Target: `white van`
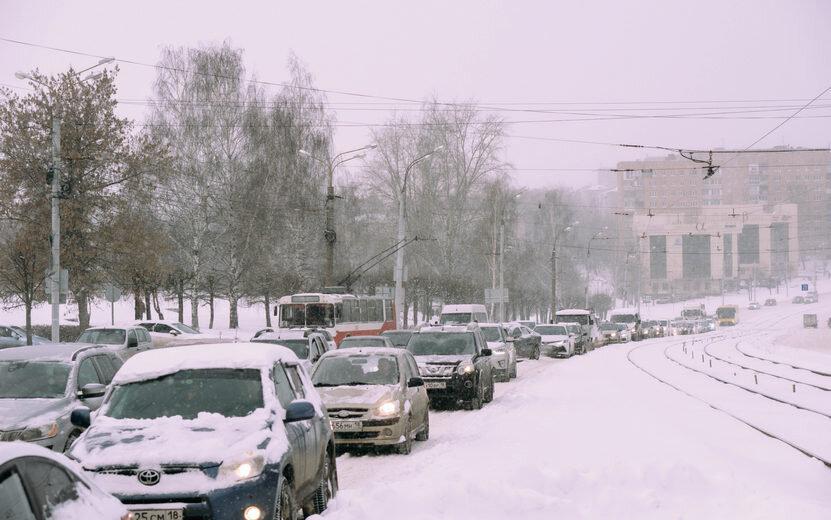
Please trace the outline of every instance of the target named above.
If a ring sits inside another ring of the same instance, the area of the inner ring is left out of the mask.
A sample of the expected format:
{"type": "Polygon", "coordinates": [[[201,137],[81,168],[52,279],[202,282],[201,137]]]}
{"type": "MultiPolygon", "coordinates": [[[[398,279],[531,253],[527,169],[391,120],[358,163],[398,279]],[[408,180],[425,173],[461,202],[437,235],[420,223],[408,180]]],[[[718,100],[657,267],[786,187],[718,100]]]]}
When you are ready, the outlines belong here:
{"type": "Polygon", "coordinates": [[[485,306],[480,304],[458,304],[454,305],[447,305],[443,306],[440,316],[440,324],[466,324],[472,322],[484,323],[489,321],[487,311],[485,306]]]}
{"type": "Polygon", "coordinates": [[[554,323],[574,322],[580,324],[583,332],[583,345],[577,353],[584,354],[600,345],[601,341],[601,336],[596,317],[591,311],[584,309],[563,309],[555,313],[554,323]]]}

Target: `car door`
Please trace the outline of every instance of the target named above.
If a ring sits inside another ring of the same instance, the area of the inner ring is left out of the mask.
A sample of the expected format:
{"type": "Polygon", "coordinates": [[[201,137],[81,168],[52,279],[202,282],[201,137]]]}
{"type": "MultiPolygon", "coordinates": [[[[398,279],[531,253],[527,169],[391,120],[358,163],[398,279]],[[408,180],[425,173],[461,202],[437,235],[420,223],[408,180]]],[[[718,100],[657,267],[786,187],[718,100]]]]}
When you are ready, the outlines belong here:
{"type": "Polygon", "coordinates": [[[407,384],[411,378],[420,376],[417,364],[413,356],[408,352],[403,352],[401,356],[400,368],[405,375],[404,380],[404,384],[406,387],[406,395],[411,404],[412,409],[415,411],[414,416],[421,420],[421,416],[425,414],[429,405],[429,400],[427,395],[426,386],[410,387],[407,384]]]}
{"type": "MultiPolygon", "coordinates": [[[[309,478],[307,467],[308,450],[306,445],[307,431],[310,427],[309,421],[298,421],[289,423],[283,423],[291,449],[297,490],[308,482],[309,478]]],[[[278,400],[284,410],[297,398],[294,388],[284,367],[281,363],[276,363],[272,370],[272,379],[275,385],[275,391],[278,400]]]]}
{"type": "MultiPolygon", "coordinates": [[[[80,392],[86,384],[107,384],[104,380],[95,364],[94,356],[89,356],[82,358],[78,364],[78,369],[76,379],[76,391],[80,392]]],[[[103,396],[99,397],[93,397],[82,399],[83,404],[93,411],[98,409],[103,401],[103,396]]]]}
{"type": "MultiPolygon", "coordinates": [[[[323,438],[320,426],[320,417],[316,417],[302,422],[309,426],[305,431],[306,461],[306,471],[310,479],[314,478],[322,464],[324,447],[322,440],[323,438]]],[[[304,388],[303,381],[299,373],[301,369],[298,365],[286,363],[285,368],[296,395],[296,399],[302,400],[306,399],[306,389],[304,388]]]]}
{"type": "Polygon", "coordinates": [[[58,463],[46,458],[30,456],[17,458],[14,462],[14,468],[0,470],[0,488],[6,488],[7,484],[14,488],[14,495],[23,498],[21,502],[14,505],[16,515],[3,518],[13,518],[17,520],[23,520],[41,518],[51,518],[52,509],[66,502],[75,500],[79,498],[77,486],[80,482],[58,463]],[[28,502],[23,496],[23,492],[28,496],[28,502]]]}

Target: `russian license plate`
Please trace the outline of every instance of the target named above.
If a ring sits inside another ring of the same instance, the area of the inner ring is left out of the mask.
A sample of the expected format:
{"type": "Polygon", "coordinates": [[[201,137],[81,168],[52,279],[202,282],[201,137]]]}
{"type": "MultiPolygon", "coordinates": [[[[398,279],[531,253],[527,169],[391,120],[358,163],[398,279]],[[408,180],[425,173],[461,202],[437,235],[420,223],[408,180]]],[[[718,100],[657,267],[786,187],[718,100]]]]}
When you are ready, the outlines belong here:
{"type": "Polygon", "coordinates": [[[446,382],[441,381],[435,382],[437,381],[431,382],[427,381],[425,385],[427,389],[442,389],[446,388],[446,382]]]}
{"type": "Polygon", "coordinates": [[[182,509],[157,509],[153,510],[130,510],[136,520],[183,520],[184,517],[182,509]]]}
{"type": "Polygon", "coordinates": [[[359,421],[331,421],[331,426],[333,431],[347,432],[362,431],[362,423],[359,421]]]}

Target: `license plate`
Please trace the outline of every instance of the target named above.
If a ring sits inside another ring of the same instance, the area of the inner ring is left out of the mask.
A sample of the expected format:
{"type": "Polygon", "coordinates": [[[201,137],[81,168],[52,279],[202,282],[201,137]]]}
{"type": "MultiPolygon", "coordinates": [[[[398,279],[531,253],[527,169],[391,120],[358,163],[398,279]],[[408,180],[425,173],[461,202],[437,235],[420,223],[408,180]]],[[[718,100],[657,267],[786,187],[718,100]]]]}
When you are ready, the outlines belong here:
{"type": "Polygon", "coordinates": [[[362,423],[359,421],[332,421],[331,426],[333,431],[349,432],[360,431],[362,430],[362,423]]]}
{"type": "Polygon", "coordinates": [[[156,509],[154,510],[130,510],[136,520],[183,520],[183,509],[156,509]]]}
{"type": "Polygon", "coordinates": [[[425,385],[427,389],[442,389],[446,388],[446,382],[426,382],[425,385]]]}

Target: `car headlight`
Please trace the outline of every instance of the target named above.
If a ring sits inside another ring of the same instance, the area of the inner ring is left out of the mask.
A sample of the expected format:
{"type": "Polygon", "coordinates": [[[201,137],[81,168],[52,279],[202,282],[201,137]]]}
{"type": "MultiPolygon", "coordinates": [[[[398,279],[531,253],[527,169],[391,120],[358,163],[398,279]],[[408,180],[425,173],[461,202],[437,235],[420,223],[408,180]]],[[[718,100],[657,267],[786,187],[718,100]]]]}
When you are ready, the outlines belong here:
{"type": "Polygon", "coordinates": [[[34,427],[29,427],[23,430],[19,438],[22,441],[34,441],[54,437],[58,431],[58,426],[56,422],[34,427]]]}
{"type": "Polygon", "coordinates": [[[475,369],[474,365],[468,362],[469,363],[464,363],[459,366],[458,370],[459,374],[465,375],[473,373],[475,369]]]}
{"type": "Polygon", "coordinates": [[[382,416],[389,416],[397,414],[400,412],[400,402],[396,400],[397,401],[389,401],[385,402],[378,407],[376,411],[377,415],[382,416]]]}
{"type": "Polygon", "coordinates": [[[245,480],[259,476],[264,471],[265,465],[265,460],[262,454],[252,452],[248,452],[244,456],[228,461],[222,463],[219,470],[220,475],[237,480],[245,480]]]}

